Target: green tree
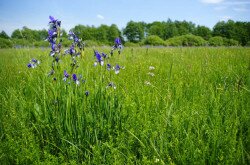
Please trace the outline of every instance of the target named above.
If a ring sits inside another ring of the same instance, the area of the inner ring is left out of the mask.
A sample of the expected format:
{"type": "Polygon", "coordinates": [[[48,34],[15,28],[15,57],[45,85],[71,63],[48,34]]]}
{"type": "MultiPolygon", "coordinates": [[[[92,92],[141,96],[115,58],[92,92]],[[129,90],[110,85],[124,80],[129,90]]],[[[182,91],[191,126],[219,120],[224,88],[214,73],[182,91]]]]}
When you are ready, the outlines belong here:
{"type": "Polygon", "coordinates": [[[108,40],[112,45],[114,42],[115,38],[120,37],[121,39],[121,33],[117,26],[114,24],[113,24],[109,27],[108,36],[108,40]]]}
{"type": "Polygon", "coordinates": [[[130,42],[140,42],[144,37],[145,30],[144,29],[143,23],[140,23],[131,21],[129,22],[128,22],[123,32],[123,33],[130,42]]]}
{"type": "Polygon", "coordinates": [[[195,31],[195,35],[200,36],[206,40],[209,40],[207,39],[211,38],[212,34],[212,32],[208,27],[204,26],[200,26],[198,25],[195,31]]]}
{"type": "Polygon", "coordinates": [[[10,37],[5,33],[7,32],[3,31],[0,33],[0,38],[9,39],[10,37]]]}

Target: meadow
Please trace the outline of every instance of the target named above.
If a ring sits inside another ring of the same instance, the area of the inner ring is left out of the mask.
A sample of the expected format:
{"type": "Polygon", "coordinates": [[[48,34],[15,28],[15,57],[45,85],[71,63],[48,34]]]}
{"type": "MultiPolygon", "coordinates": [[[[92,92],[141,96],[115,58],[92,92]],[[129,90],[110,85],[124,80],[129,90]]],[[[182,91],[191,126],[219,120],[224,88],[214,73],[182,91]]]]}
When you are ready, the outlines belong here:
{"type": "MultiPolygon", "coordinates": [[[[95,59],[93,49],[87,47],[83,57],[78,59],[79,65],[75,72],[81,79],[79,86],[71,80],[63,81],[63,73],[66,69],[70,74],[70,55],[62,57],[55,69],[55,75],[48,76],[51,66],[52,59],[49,55],[49,49],[0,49],[0,164],[156,164],[249,164],[250,160],[250,48],[231,47],[169,48],[125,48],[120,55],[116,51],[112,57],[104,60],[104,66],[99,65],[94,66],[95,59]],[[106,63],[123,66],[118,75],[114,70],[107,71],[106,63]],[[42,62],[35,68],[28,68],[27,64],[33,57],[42,62]]],[[[109,53],[110,48],[97,47],[97,51],[109,53]]]]}

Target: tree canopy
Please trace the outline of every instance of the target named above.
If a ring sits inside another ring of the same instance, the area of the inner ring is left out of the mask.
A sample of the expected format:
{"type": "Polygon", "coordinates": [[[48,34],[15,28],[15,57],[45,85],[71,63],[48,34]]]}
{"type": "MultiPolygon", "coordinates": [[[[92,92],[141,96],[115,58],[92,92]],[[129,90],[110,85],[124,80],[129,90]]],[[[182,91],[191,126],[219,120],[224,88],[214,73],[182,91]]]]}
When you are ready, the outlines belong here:
{"type": "MultiPolygon", "coordinates": [[[[100,43],[107,45],[113,45],[115,37],[120,37],[124,43],[124,41],[131,43],[139,43],[141,44],[150,43],[153,41],[166,41],[174,37],[189,35],[193,35],[202,37],[205,40],[212,45],[219,45],[222,43],[229,45],[243,45],[241,46],[249,45],[250,41],[250,22],[236,22],[232,20],[224,21],[217,22],[213,28],[211,29],[205,26],[197,25],[197,27],[194,23],[185,21],[172,21],[170,18],[166,21],[155,21],[151,23],[129,21],[125,27],[121,31],[115,24],[109,25],[101,25],[97,27],[93,26],[80,25],[80,23],[71,29],[81,38],[88,41],[100,43]],[[223,37],[223,42],[221,38],[217,37],[223,37]]],[[[8,40],[9,39],[17,41],[21,39],[22,40],[29,43],[39,42],[43,42],[46,38],[48,34],[47,29],[38,30],[34,30],[25,26],[21,29],[17,29],[13,31],[10,38],[3,30],[0,34],[0,38],[8,40]]],[[[66,39],[67,37],[67,32],[62,28],[62,37],[66,39]]]]}

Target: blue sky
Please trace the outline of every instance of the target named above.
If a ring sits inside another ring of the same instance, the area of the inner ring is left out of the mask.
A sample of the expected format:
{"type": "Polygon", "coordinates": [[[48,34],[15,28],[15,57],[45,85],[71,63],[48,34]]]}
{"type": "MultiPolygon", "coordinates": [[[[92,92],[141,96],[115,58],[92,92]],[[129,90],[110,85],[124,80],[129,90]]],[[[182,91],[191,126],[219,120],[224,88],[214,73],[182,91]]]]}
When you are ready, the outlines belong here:
{"type": "Polygon", "coordinates": [[[181,20],[191,21],[197,25],[204,25],[212,28],[218,21],[231,19],[237,21],[250,21],[250,0],[170,0],[0,0],[0,31],[4,30],[9,35],[16,29],[26,26],[32,29],[48,29],[47,25],[49,20],[49,14],[62,21],[62,27],[68,30],[78,24],[98,26],[102,24],[106,24],[109,25],[113,23],[117,25],[121,29],[125,27],[127,22],[131,20],[136,21],[143,21],[148,23],[155,21],[167,21],[167,19],[183,21],[181,20]]]}

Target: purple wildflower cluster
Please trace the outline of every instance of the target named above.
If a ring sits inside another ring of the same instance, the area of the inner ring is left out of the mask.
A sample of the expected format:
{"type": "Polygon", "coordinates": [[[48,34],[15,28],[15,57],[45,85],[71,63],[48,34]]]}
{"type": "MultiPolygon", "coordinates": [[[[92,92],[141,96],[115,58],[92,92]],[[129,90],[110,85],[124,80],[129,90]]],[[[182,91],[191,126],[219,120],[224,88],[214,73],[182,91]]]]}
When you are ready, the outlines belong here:
{"type": "Polygon", "coordinates": [[[71,44],[70,48],[65,50],[65,55],[69,54],[70,56],[71,54],[71,61],[72,59],[71,68],[72,66],[71,72],[74,72],[72,71],[80,66],[77,63],[76,57],[82,57],[82,54],[84,50],[84,45],[85,45],[82,41],[82,39],[78,38],[73,31],[69,31],[68,37],[69,35],[69,40],[72,40],[72,44],[71,44]]]}
{"type": "MultiPolygon", "coordinates": [[[[108,61],[109,57],[108,58],[107,54],[106,54],[102,52],[101,54],[96,50],[94,50],[94,56],[96,60],[95,59],[94,66],[97,66],[99,64],[100,66],[104,66],[104,62],[106,58],[108,61]]],[[[125,69],[125,67],[121,66],[118,64],[117,64],[112,67],[113,66],[109,63],[107,63],[106,66],[107,71],[109,71],[114,70],[115,74],[119,74],[121,69],[125,69]]],[[[113,53],[113,52],[115,49],[119,49],[118,50],[119,55],[121,53],[122,45],[120,38],[116,38],[115,40],[115,44],[112,48],[110,53],[112,57],[113,53]]],[[[113,87],[111,88],[116,89],[116,85],[112,82],[111,82],[105,87],[108,88],[113,87]]]]}
{"type": "MultiPolygon", "coordinates": [[[[81,57],[83,56],[85,44],[84,43],[73,31],[69,31],[68,38],[68,39],[73,41],[69,48],[64,51],[63,55],[70,55],[71,57],[71,70],[72,71],[68,72],[64,70],[63,74],[59,74],[62,79],[66,84],[70,84],[73,83],[77,85],[77,86],[81,84],[81,83],[85,83],[85,81],[82,77],[82,75],[78,75],[73,71],[79,67],[78,63],[76,59],[77,57],[81,57]]],[[[57,70],[59,67],[59,62],[62,56],[61,57],[62,43],[62,39],[60,39],[61,33],[60,29],[61,27],[61,21],[58,20],[51,16],[49,16],[50,21],[49,22],[48,36],[46,40],[50,43],[51,49],[50,53],[49,54],[52,58],[53,56],[52,66],[52,70],[50,71],[48,75],[56,75],[55,72],[55,65],[57,65],[57,70]]],[[[102,52],[100,53],[96,50],[94,50],[94,54],[95,58],[94,66],[100,65],[101,66],[106,66],[103,64],[107,61],[106,67],[107,71],[109,71],[113,70],[115,74],[119,74],[121,69],[122,69],[126,68],[121,66],[117,64],[116,64],[112,66],[109,62],[109,57],[106,53],[102,52]]],[[[118,50],[119,55],[121,53],[122,45],[120,38],[116,38],[115,40],[115,44],[112,48],[110,54],[113,55],[114,50],[118,49],[118,50]]],[[[36,68],[40,63],[40,61],[35,59],[32,59],[27,65],[28,68],[36,68]]],[[[106,88],[111,88],[116,89],[116,85],[112,82],[109,82],[106,88]]],[[[85,96],[89,96],[90,92],[89,91],[85,91],[85,96]]],[[[55,83],[58,80],[55,76],[53,79],[55,83]]]]}
{"type": "Polygon", "coordinates": [[[55,64],[59,62],[60,58],[60,56],[62,45],[62,40],[57,38],[60,38],[61,35],[60,34],[61,21],[58,20],[51,16],[49,16],[50,22],[49,20],[49,25],[48,36],[46,40],[49,42],[51,47],[50,56],[53,57],[52,65],[52,69],[49,74],[50,75],[54,74],[55,72],[55,67],[54,69],[55,64]]]}
{"type": "Polygon", "coordinates": [[[28,68],[36,68],[40,63],[40,61],[33,58],[31,61],[30,59],[30,61],[27,65],[28,68]]]}
{"type": "Polygon", "coordinates": [[[122,45],[120,38],[116,38],[114,42],[115,43],[111,50],[110,55],[111,53],[111,57],[113,55],[113,51],[117,49],[118,49],[118,53],[120,54],[121,53],[122,45]]]}

